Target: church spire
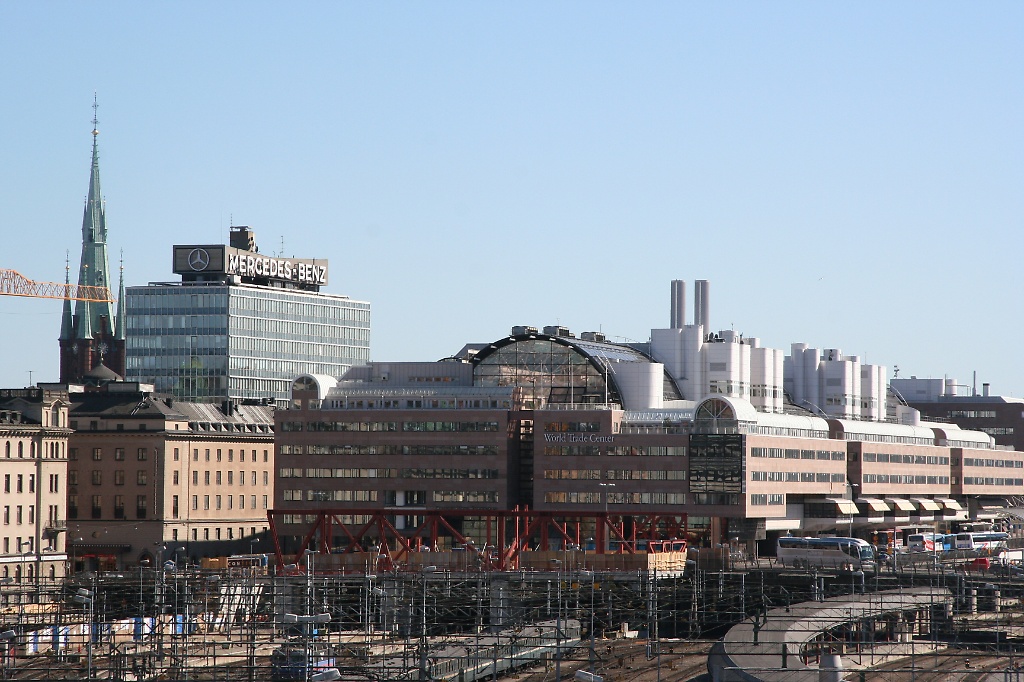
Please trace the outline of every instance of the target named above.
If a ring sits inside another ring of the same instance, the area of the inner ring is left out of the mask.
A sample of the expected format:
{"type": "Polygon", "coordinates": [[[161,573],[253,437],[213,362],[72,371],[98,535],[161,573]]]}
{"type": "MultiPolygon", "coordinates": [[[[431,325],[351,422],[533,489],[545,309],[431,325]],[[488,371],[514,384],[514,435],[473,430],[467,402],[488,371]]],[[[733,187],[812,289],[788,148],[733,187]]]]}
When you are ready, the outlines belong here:
{"type": "MultiPolygon", "coordinates": [[[[64,341],[71,340],[74,336],[72,308],[70,299],[65,298],[63,302],[62,324],[59,340],[64,341]]],[[[69,255],[66,253],[65,274],[65,283],[66,287],[70,287],[70,274],[69,255]]]]}
{"type": "MultiPolygon", "coordinates": [[[[105,212],[100,184],[98,137],[97,99],[94,93],[94,101],[92,157],[88,195],[84,212],[82,231],[82,255],[78,285],[109,287],[109,270],[106,246],[106,233],[105,212]]],[[[104,323],[108,333],[113,330],[113,305],[109,302],[90,302],[78,301],[75,312],[78,338],[92,338],[103,330],[104,323]]]]}
{"type": "Polygon", "coordinates": [[[116,340],[125,341],[125,319],[126,315],[125,304],[124,274],[123,257],[123,251],[120,260],[118,296],[117,316],[114,328],[114,336],[116,340]]]}

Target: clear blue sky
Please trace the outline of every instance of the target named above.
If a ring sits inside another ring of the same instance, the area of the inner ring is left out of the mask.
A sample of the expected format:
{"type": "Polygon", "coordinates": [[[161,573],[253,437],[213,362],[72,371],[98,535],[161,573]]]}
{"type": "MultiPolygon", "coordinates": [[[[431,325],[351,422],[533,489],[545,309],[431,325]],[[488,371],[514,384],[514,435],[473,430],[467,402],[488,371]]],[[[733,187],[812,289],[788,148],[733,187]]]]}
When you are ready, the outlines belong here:
{"type": "MultiPolygon", "coordinates": [[[[332,292],[372,302],[372,357],[377,360],[432,360],[451,354],[466,342],[494,340],[515,324],[556,324],[638,340],[669,323],[669,280],[711,279],[711,322],[788,350],[793,341],[837,349],[915,375],[987,380],[996,392],[1024,396],[1020,291],[1024,177],[1024,3],[686,3],[0,2],[3,233],[6,243],[0,265],[39,280],[63,280],[65,251],[77,272],[83,204],[87,189],[93,92],[99,93],[101,164],[113,270],[123,250],[127,284],[171,280],[171,244],[224,241],[230,221],[254,227],[263,252],[330,259],[332,292]]],[[[59,302],[0,297],[0,387],[58,378],[59,302]]]]}

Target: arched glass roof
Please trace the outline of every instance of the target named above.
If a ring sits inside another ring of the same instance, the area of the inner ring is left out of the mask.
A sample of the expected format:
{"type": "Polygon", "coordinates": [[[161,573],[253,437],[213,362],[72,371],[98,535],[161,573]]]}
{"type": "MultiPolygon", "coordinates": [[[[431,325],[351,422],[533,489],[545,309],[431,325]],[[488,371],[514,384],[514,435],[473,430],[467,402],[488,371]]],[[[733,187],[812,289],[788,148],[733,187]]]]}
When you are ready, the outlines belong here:
{"type": "MultiPolygon", "coordinates": [[[[615,364],[625,362],[652,363],[651,359],[639,351],[626,347],[565,337],[532,334],[510,337],[497,341],[480,350],[474,357],[474,386],[520,386],[524,393],[524,400],[535,407],[553,404],[622,404],[620,393],[615,381],[615,364]]],[[[679,400],[680,396],[674,384],[666,373],[664,384],[665,400],[679,400]]]]}

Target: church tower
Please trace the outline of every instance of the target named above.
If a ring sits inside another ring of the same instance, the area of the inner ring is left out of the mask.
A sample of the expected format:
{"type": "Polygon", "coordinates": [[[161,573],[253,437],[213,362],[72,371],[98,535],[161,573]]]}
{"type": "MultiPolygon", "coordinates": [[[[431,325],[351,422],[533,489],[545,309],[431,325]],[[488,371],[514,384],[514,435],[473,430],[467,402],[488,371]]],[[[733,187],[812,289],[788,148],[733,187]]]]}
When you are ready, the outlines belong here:
{"type": "MultiPolygon", "coordinates": [[[[60,341],[60,383],[88,383],[88,374],[102,364],[123,378],[125,372],[125,344],[124,315],[114,318],[114,305],[110,302],[76,301],[73,315],[70,301],[64,301],[60,341]]],[[[111,287],[107,250],[107,234],[104,205],[100,187],[97,104],[94,96],[93,138],[91,171],[82,229],[82,249],[78,285],[111,287]]],[[[123,304],[123,270],[122,266],[119,290],[119,309],[123,304]]]]}

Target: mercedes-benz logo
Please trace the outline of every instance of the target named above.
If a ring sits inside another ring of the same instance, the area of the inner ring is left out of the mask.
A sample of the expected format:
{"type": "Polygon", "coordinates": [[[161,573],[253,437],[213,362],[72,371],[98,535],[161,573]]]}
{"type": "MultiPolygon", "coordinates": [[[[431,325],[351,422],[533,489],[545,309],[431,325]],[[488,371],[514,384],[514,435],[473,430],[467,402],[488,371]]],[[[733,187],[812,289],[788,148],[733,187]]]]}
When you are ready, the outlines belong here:
{"type": "Polygon", "coordinates": [[[188,265],[195,271],[201,271],[206,269],[209,265],[210,261],[210,257],[207,251],[201,248],[195,248],[190,253],[188,257],[188,265]]]}

